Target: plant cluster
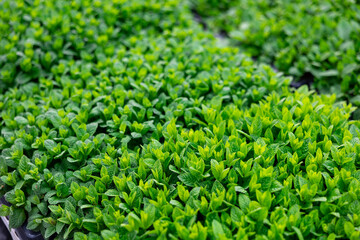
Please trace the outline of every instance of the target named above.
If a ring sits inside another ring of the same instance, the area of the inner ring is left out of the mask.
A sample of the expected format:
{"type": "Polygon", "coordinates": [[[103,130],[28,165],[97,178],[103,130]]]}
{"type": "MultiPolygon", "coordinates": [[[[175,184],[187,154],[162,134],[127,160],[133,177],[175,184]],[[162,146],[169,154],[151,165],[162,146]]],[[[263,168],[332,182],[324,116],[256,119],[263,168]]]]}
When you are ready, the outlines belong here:
{"type": "Polygon", "coordinates": [[[336,101],[335,95],[320,96],[304,87],[294,91],[289,88],[290,79],[274,71],[268,65],[256,64],[236,48],[225,46],[192,20],[190,8],[186,2],[145,0],[69,1],[15,1],[5,0],[0,2],[1,32],[0,78],[0,193],[12,206],[0,206],[0,215],[9,217],[10,227],[16,228],[26,224],[28,230],[40,231],[45,238],[85,240],[122,239],[285,239],[293,237],[311,239],[360,238],[360,221],[359,195],[360,180],[359,161],[360,155],[359,122],[348,120],[354,109],[351,105],[336,101]]]}
{"type": "Polygon", "coordinates": [[[95,0],[57,1],[31,0],[27,1],[21,0],[13,1],[5,0],[0,2],[0,89],[3,90],[10,86],[17,86],[30,81],[36,81],[41,78],[51,78],[55,75],[65,71],[64,62],[81,59],[85,62],[101,63],[105,64],[108,58],[120,51],[131,48],[132,44],[137,40],[130,37],[145,33],[152,36],[172,29],[176,27],[185,28],[191,23],[191,15],[185,12],[185,8],[173,0],[150,1],[146,0],[123,1],[123,0],[106,1],[95,0]]]}
{"type": "Polygon", "coordinates": [[[356,105],[360,105],[359,62],[360,40],[359,33],[360,7],[353,0],[339,1],[328,0],[324,1],[313,0],[297,1],[277,0],[279,1],[261,0],[229,1],[218,1],[223,4],[210,0],[193,0],[193,6],[200,15],[204,17],[207,24],[210,29],[218,31],[222,30],[228,33],[231,39],[244,51],[255,57],[260,61],[273,64],[280,70],[297,78],[313,76],[315,87],[324,93],[336,92],[339,96],[343,95],[356,105]]]}

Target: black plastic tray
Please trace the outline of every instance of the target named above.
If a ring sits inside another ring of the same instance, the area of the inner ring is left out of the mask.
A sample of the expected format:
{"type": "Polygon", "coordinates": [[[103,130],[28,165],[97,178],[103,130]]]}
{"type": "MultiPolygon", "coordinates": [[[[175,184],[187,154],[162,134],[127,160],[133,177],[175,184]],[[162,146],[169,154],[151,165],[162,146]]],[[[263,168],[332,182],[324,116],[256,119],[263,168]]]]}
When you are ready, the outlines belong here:
{"type": "MultiPolygon", "coordinates": [[[[13,230],[15,231],[17,236],[22,240],[44,240],[44,239],[40,232],[36,232],[26,229],[26,222],[20,227],[13,230]]],[[[0,198],[0,203],[9,206],[11,206],[11,204],[6,201],[4,197],[0,198]]]]}

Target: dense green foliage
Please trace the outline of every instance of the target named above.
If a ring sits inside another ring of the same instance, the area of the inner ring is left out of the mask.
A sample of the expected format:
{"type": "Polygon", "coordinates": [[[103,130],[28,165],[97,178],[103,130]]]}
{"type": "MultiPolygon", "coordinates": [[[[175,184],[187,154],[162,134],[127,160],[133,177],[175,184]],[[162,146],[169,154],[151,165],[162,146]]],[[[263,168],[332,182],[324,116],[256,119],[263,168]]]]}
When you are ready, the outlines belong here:
{"type": "Polygon", "coordinates": [[[336,102],[336,95],[320,96],[304,87],[294,91],[289,88],[290,79],[275,72],[267,65],[255,63],[236,48],[226,46],[204,30],[193,20],[187,2],[148,0],[66,1],[18,1],[2,0],[0,4],[1,31],[0,64],[0,178],[0,193],[12,206],[0,206],[0,215],[9,217],[12,229],[26,224],[28,229],[41,232],[45,238],[85,240],[110,239],[230,239],[326,239],[345,238],[358,239],[360,235],[360,173],[359,169],[360,151],[360,123],[348,119],[355,108],[343,102],[336,102]]]}
{"type": "Polygon", "coordinates": [[[339,1],[325,0],[301,0],[297,1],[281,0],[265,0],[225,1],[199,0],[193,0],[194,7],[200,15],[204,17],[205,21],[210,29],[217,31],[225,30],[232,40],[242,49],[263,62],[272,63],[281,71],[299,78],[311,75],[315,77],[315,86],[322,92],[328,92],[331,87],[331,92],[336,92],[341,95],[340,89],[347,99],[356,104],[360,104],[359,64],[360,60],[359,54],[360,48],[360,5],[352,0],[339,1]]]}
{"type": "Polygon", "coordinates": [[[185,12],[184,8],[175,1],[148,1],[144,0],[124,1],[120,0],[110,1],[46,1],[35,0],[27,1],[16,1],[2,0],[0,4],[0,68],[0,90],[7,86],[18,85],[41,78],[52,78],[57,74],[62,74],[66,70],[64,66],[68,61],[82,59],[85,63],[90,62],[104,64],[110,56],[114,56],[119,51],[124,51],[132,46],[138,40],[132,37],[143,33],[152,36],[177,27],[187,27],[191,22],[191,15],[185,12]]]}

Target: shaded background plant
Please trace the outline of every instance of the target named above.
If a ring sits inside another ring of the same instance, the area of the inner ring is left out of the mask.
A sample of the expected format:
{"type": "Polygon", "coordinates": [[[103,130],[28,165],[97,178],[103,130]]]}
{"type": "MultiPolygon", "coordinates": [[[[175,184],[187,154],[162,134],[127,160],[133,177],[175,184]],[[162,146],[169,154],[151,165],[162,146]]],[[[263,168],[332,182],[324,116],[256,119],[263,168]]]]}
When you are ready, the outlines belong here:
{"type": "Polygon", "coordinates": [[[256,0],[252,1],[218,1],[221,3],[215,3],[211,1],[192,0],[193,7],[202,17],[208,28],[214,31],[225,31],[234,44],[261,62],[272,63],[280,70],[293,76],[298,80],[302,78],[314,78],[314,87],[322,93],[337,93],[339,97],[343,96],[354,104],[359,105],[359,81],[358,77],[359,69],[359,34],[359,5],[354,1],[289,1],[285,0],[273,1],[256,0]],[[214,9],[209,12],[208,8],[214,9]]]}

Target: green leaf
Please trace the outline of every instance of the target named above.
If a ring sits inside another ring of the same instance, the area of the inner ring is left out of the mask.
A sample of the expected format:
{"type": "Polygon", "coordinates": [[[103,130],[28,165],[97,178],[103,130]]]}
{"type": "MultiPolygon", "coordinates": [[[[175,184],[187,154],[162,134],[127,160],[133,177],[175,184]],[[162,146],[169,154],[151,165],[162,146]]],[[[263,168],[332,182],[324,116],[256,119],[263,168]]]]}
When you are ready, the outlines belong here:
{"type": "Polygon", "coordinates": [[[6,201],[7,201],[12,204],[16,204],[16,201],[15,190],[12,190],[8,192],[5,194],[5,197],[6,201]]]}
{"type": "Polygon", "coordinates": [[[28,120],[25,118],[21,116],[17,116],[13,119],[17,122],[17,124],[21,125],[25,125],[28,124],[28,120]]]}
{"type": "Polygon", "coordinates": [[[115,233],[109,230],[103,230],[102,232],[101,230],[101,235],[103,238],[104,239],[118,239],[118,234],[115,233]]]}
{"type": "Polygon", "coordinates": [[[9,227],[15,229],[13,228],[18,228],[22,226],[26,219],[26,215],[24,209],[18,208],[14,208],[11,215],[9,217],[9,227]]]}
{"type": "Polygon", "coordinates": [[[213,220],[212,223],[212,230],[214,235],[216,239],[220,239],[225,236],[224,231],[221,224],[216,220],[213,220]]]}
{"type": "Polygon", "coordinates": [[[86,125],[86,130],[90,137],[94,135],[98,127],[98,123],[91,123],[86,125]]]}
{"type": "Polygon", "coordinates": [[[292,228],[295,232],[299,240],[304,240],[302,233],[299,228],[298,228],[294,226],[292,226],[292,228]]]}
{"type": "Polygon", "coordinates": [[[57,144],[55,143],[56,142],[50,139],[46,139],[44,142],[44,145],[47,150],[51,152],[53,152],[53,149],[57,147],[57,144]]]}
{"type": "Polygon", "coordinates": [[[335,77],[339,75],[339,72],[337,70],[331,69],[332,70],[323,71],[319,73],[319,77],[335,77]]]}
{"type": "Polygon", "coordinates": [[[197,178],[195,177],[190,173],[184,173],[178,176],[178,177],[181,182],[186,185],[192,187],[194,187],[197,181],[197,178]]]}
{"type": "Polygon", "coordinates": [[[257,136],[255,137],[260,137],[262,133],[262,122],[260,117],[258,116],[256,116],[251,125],[252,131],[252,135],[257,136]]]}
{"type": "Polygon", "coordinates": [[[64,234],[64,238],[67,239],[69,235],[73,230],[75,227],[73,223],[71,223],[69,227],[67,229],[64,234]]]}
{"type": "Polygon", "coordinates": [[[177,134],[176,124],[175,123],[175,119],[172,119],[168,125],[167,126],[167,131],[170,135],[171,136],[174,138],[176,138],[177,134]]]}
{"type": "Polygon", "coordinates": [[[337,26],[337,30],[338,34],[339,35],[341,39],[345,40],[349,39],[350,33],[351,35],[352,29],[351,24],[347,21],[343,19],[341,19],[337,26]]]}
{"type": "Polygon", "coordinates": [[[250,203],[250,197],[249,199],[248,195],[244,194],[240,194],[238,200],[240,208],[242,211],[247,212],[247,209],[250,203]]]}
{"type": "Polygon", "coordinates": [[[142,134],[141,133],[133,132],[132,131],[131,136],[135,139],[143,137],[142,136],[142,134]]]}
{"type": "Polygon", "coordinates": [[[133,206],[139,209],[142,201],[142,196],[143,196],[141,191],[139,187],[135,187],[131,192],[131,194],[134,194],[135,196],[135,198],[133,202],[133,206]]]}
{"type": "Polygon", "coordinates": [[[102,238],[98,235],[92,232],[91,232],[88,234],[89,240],[102,240],[102,238]]]}
{"type": "Polygon", "coordinates": [[[55,226],[50,226],[46,228],[45,233],[45,238],[49,238],[56,233],[56,229],[55,226]]]}
{"type": "Polygon", "coordinates": [[[74,240],[87,240],[88,239],[86,235],[85,234],[80,232],[76,232],[74,235],[74,240]]]}
{"type": "Polygon", "coordinates": [[[119,192],[117,190],[113,189],[110,189],[104,193],[105,195],[110,196],[119,196],[119,192]]]}
{"type": "Polygon", "coordinates": [[[0,216],[6,216],[10,215],[10,207],[9,207],[5,205],[1,205],[0,208],[0,216]]]}
{"type": "Polygon", "coordinates": [[[156,216],[155,215],[156,209],[154,205],[150,204],[145,209],[145,214],[148,215],[144,218],[143,219],[144,214],[143,216],[142,214],[141,221],[144,227],[144,229],[148,229],[153,223],[155,219],[156,216]]]}
{"type": "Polygon", "coordinates": [[[344,226],[344,230],[347,236],[348,237],[350,238],[352,234],[355,230],[354,225],[350,222],[346,221],[348,222],[345,222],[344,226]]]}
{"type": "Polygon", "coordinates": [[[25,227],[29,230],[36,230],[40,225],[40,223],[39,223],[35,220],[29,220],[27,226],[25,227]]]}
{"type": "Polygon", "coordinates": [[[61,198],[65,198],[66,197],[70,194],[69,188],[65,183],[61,183],[56,186],[57,196],[61,198]]]}
{"type": "Polygon", "coordinates": [[[222,192],[226,191],[226,190],[222,184],[217,180],[215,180],[212,187],[211,192],[213,192],[217,194],[222,192]]]}
{"type": "Polygon", "coordinates": [[[241,193],[246,194],[247,192],[243,187],[239,186],[235,186],[235,191],[241,193]]]}
{"type": "Polygon", "coordinates": [[[231,210],[230,214],[231,218],[231,219],[234,223],[241,222],[241,216],[245,215],[244,214],[240,209],[236,207],[232,207],[231,210]]]}
{"type": "Polygon", "coordinates": [[[53,110],[49,110],[45,115],[48,120],[50,120],[50,121],[55,128],[59,128],[61,124],[61,118],[58,114],[57,111],[53,110]]]}
{"type": "Polygon", "coordinates": [[[349,75],[355,72],[359,67],[359,65],[355,63],[351,63],[353,64],[348,64],[345,66],[344,67],[341,74],[343,78],[344,77],[346,77],[344,76],[349,75]]]}
{"type": "Polygon", "coordinates": [[[18,170],[20,174],[22,177],[23,178],[24,178],[26,174],[27,174],[30,169],[30,164],[29,166],[30,160],[31,159],[28,159],[25,155],[21,157],[18,167],[18,170]]]}
{"type": "Polygon", "coordinates": [[[43,215],[46,216],[46,215],[48,211],[48,210],[47,206],[45,202],[41,202],[41,203],[37,205],[38,208],[43,215]]]}
{"type": "Polygon", "coordinates": [[[356,95],[358,96],[355,96],[351,98],[350,97],[350,102],[355,105],[358,106],[360,106],[360,95],[356,95]]]}

